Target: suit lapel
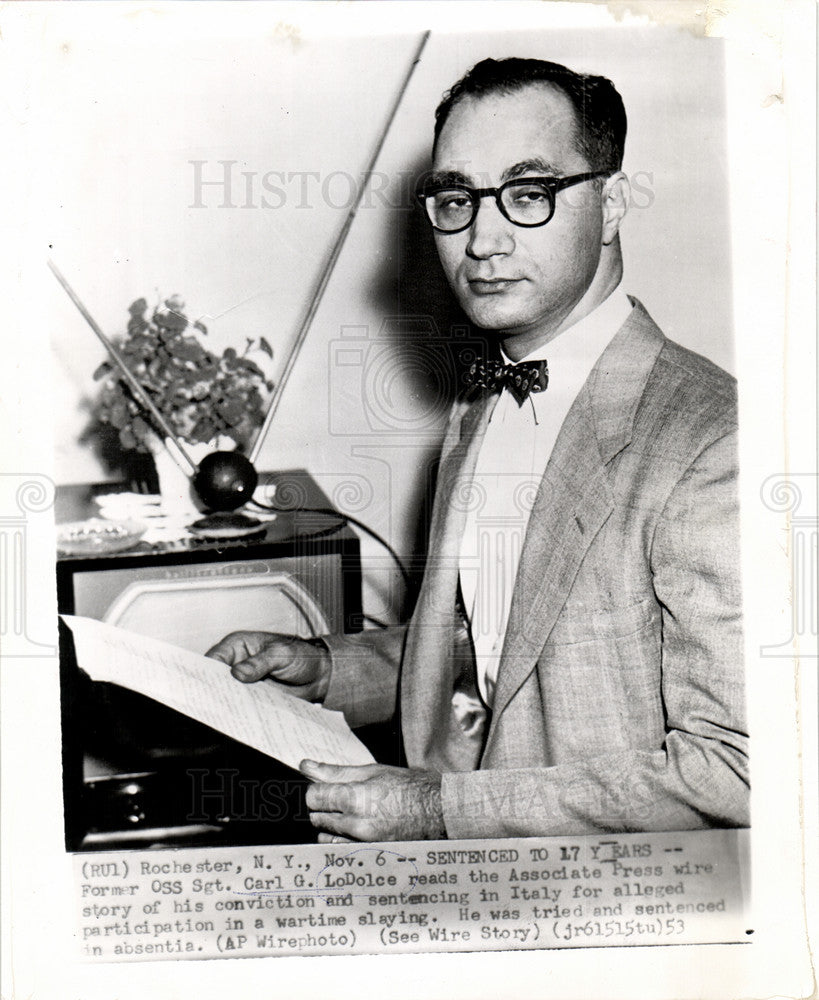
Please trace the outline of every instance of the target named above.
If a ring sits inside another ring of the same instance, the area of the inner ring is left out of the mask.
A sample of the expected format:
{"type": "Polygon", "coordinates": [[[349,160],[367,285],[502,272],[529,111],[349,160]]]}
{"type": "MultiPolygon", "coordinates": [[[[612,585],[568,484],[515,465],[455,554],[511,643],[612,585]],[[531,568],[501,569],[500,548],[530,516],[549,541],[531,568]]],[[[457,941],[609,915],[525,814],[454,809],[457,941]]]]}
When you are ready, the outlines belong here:
{"type": "Polygon", "coordinates": [[[441,589],[455,593],[450,578],[454,572],[457,581],[460,548],[472,486],[474,472],[484,433],[492,411],[497,402],[497,396],[483,396],[470,406],[462,418],[459,439],[442,461],[439,468],[433,520],[430,531],[428,560],[423,589],[428,590],[431,598],[441,596],[441,589]]]}
{"type": "Polygon", "coordinates": [[[613,510],[614,498],[607,467],[616,454],[629,444],[634,418],[648,378],[664,342],[662,334],[638,302],[631,314],[602,354],[564,421],[535,499],[527,529],[511,607],[493,705],[493,725],[532,670],[565,603],[587,549],[613,510]]]}
{"type": "Polygon", "coordinates": [[[462,418],[459,438],[443,459],[439,468],[433,519],[429,536],[429,551],[423,584],[408,634],[401,680],[401,723],[407,759],[412,765],[436,766],[443,770],[469,769],[475,765],[475,746],[465,741],[462,733],[453,723],[452,701],[456,666],[453,645],[456,623],[456,596],[458,587],[460,550],[474,470],[487,422],[497,400],[496,396],[485,396],[472,403],[462,418]]]}

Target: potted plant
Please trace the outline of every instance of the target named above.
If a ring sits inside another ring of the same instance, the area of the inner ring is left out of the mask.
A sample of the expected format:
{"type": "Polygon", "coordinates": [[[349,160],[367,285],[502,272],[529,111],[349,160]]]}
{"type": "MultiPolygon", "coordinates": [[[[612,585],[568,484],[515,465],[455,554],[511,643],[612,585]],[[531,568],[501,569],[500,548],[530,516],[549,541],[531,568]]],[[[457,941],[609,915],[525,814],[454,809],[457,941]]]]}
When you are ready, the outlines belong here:
{"type": "MultiPolygon", "coordinates": [[[[127,332],[116,345],[123,360],[196,462],[211,450],[248,450],[265,414],[265,405],[274,386],[261,367],[248,355],[255,351],[273,357],[272,347],[264,337],[247,339],[243,354],[228,346],[219,356],[203,346],[198,335],[207,336],[207,328],[200,320],[190,321],[184,311],[186,305],[178,294],[161,301],[151,312],[145,297],[130,304],[127,332]]],[[[176,466],[140,403],[136,400],[120,371],[109,361],[102,362],[93,375],[102,384],[93,411],[96,428],[114,436],[123,452],[149,453],[154,457],[163,497],[170,491],[162,486],[163,472],[168,476],[176,466]]],[[[184,488],[177,483],[169,488],[172,495],[184,488]]]]}

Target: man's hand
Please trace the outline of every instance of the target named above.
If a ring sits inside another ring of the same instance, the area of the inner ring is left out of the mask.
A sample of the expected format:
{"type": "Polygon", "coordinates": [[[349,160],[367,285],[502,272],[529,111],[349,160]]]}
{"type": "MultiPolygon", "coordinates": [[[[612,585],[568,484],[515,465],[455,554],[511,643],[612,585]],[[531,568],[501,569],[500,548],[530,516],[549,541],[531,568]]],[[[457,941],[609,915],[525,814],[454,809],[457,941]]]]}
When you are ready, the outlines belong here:
{"type": "Polygon", "coordinates": [[[299,767],[302,773],[314,782],[307,791],[305,800],[310,812],[311,823],[326,832],[319,834],[319,842],[325,843],[345,840],[374,841],[444,839],[446,834],[441,803],[441,776],[436,772],[374,764],[359,766],[341,766],[304,760],[299,767]]]}
{"type": "Polygon", "coordinates": [[[322,701],[327,692],[331,669],[330,655],[326,648],[301,639],[267,632],[238,631],[228,635],[207,652],[206,656],[219,660],[230,666],[232,675],[239,681],[250,683],[269,677],[287,687],[288,692],[304,700],[322,701]]]}

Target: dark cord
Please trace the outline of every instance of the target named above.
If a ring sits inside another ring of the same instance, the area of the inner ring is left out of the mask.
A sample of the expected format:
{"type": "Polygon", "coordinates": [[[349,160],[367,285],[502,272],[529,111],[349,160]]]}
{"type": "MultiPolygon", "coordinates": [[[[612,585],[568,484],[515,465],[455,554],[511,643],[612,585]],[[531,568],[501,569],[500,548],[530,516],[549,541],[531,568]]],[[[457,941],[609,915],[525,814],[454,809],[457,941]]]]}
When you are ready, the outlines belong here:
{"type": "Polygon", "coordinates": [[[332,508],[304,507],[279,507],[262,503],[254,499],[250,502],[255,506],[267,511],[279,513],[311,513],[335,517],[341,521],[342,525],[351,524],[356,526],[370,536],[387,550],[399,569],[405,586],[410,587],[410,575],[396,552],[386,540],[364,523],[351,515],[339,511],[332,508]]]}

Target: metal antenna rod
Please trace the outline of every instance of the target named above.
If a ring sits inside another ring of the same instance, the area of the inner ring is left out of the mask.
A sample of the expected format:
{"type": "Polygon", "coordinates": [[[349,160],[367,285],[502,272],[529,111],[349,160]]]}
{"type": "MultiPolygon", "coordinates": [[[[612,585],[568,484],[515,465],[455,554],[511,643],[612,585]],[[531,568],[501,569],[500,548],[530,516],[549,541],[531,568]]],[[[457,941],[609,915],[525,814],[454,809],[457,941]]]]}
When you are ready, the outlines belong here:
{"type": "Polygon", "coordinates": [[[356,197],[328,258],[285,364],[283,371],[272,396],[265,420],[256,437],[249,456],[251,462],[255,462],[278,407],[284,389],[290,376],[336,264],[358,210],[366,188],[391,126],[430,35],[429,29],[423,34],[409,68],[366,169],[356,197]]]}
{"type": "MultiPolygon", "coordinates": [[[[48,260],[48,266],[56,278],[106,349],[110,357],[122,374],[139,401],[149,412],[166,437],[171,439],[188,469],[184,470],[189,477],[196,473],[197,467],[171,427],[150,398],[144,388],[133,375],[117,349],[98,325],[67,281],[52,261],[48,260]]],[[[172,457],[176,457],[169,451],[172,457]]]]}

